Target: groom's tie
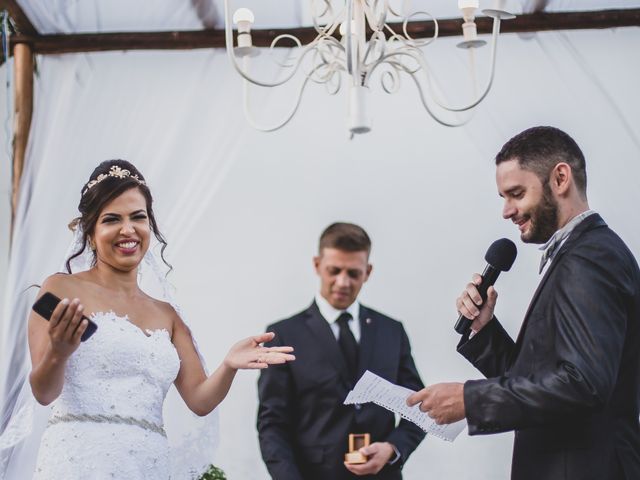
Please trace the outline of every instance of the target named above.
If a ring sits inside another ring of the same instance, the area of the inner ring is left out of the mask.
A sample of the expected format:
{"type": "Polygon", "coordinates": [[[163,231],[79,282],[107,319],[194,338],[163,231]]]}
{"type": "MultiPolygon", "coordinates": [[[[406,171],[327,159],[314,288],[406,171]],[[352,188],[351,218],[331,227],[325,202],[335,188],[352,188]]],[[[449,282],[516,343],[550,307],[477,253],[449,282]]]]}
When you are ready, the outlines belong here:
{"type": "Polygon", "coordinates": [[[558,247],[562,244],[563,240],[567,238],[571,232],[571,230],[566,231],[559,231],[554,234],[547,243],[541,258],[539,269],[539,274],[541,274],[547,262],[552,261],[554,257],[558,251],[558,247]]]}
{"type": "Polygon", "coordinates": [[[349,322],[352,318],[351,314],[347,312],[343,312],[336,320],[339,326],[339,335],[338,342],[347,365],[349,376],[354,381],[357,374],[358,358],[358,345],[352,332],[349,326],[349,322]]]}

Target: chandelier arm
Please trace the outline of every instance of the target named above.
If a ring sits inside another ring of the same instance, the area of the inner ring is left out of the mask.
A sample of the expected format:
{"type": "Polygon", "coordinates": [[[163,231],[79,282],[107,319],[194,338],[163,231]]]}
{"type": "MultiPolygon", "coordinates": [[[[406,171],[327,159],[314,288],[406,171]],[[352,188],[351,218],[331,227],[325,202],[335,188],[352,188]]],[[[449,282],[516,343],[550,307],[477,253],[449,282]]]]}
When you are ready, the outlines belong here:
{"type": "Polygon", "coordinates": [[[333,7],[330,0],[322,0],[326,6],[325,11],[318,16],[313,12],[313,4],[316,0],[311,0],[312,5],[311,8],[312,10],[311,15],[313,23],[313,26],[317,33],[321,35],[327,34],[328,35],[332,35],[335,29],[339,22],[335,21],[342,15],[342,11],[337,15],[333,15],[333,7]],[[320,26],[319,19],[327,14],[328,11],[333,20],[331,24],[324,27],[320,26]]]}
{"type": "Polygon", "coordinates": [[[323,42],[328,48],[329,52],[333,55],[334,59],[339,56],[330,51],[332,47],[336,48],[341,52],[345,52],[345,47],[337,40],[333,37],[322,37],[315,48],[322,60],[326,63],[331,63],[325,56],[320,47],[323,46],[323,42]]]}
{"type": "MultiPolygon", "coordinates": [[[[444,126],[451,127],[456,127],[464,125],[470,121],[473,116],[473,112],[470,113],[467,118],[459,122],[451,122],[443,120],[440,116],[435,113],[426,101],[422,87],[417,77],[413,72],[400,62],[394,61],[386,62],[393,67],[396,71],[398,70],[405,71],[415,83],[423,106],[429,115],[437,122],[444,126]]],[[[400,77],[398,75],[398,82],[400,81],[400,77]]],[[[392,92],[387,92],[388,93],[394,93],[392,92]]]]}
{"type": "Polygon", "coordinates": [[[387,18],[390,12],[389,6],[389,2],[388,0],[384,0],[384,6],[383,11],[378,22],[376,26],[378,31],[382,31],[387,20],[387,18]]]}
{"type": "Polygon", "coordinates": [[[278,130],[288,124],[298,111],[304,91],[311,77],[315,72],[318,67],[316,67],[309,76],[307,76],[301,86],[296,100],[292,110],[284,119],[282,122],[269,126],[259,125],[254,119],[250,111],[249,98],[249,81],[245,79],[243,82],[243,104],[245,117],[250,125],[255,129],[266,133],[278,130]]]}
{"type": "Polygon", "coordinates": [[[385,0],[385,4],[388,11],[393,15],[399,18],[401,18],[403,15],[395,11],[389,1],[390,0],[385,0]]]}
{"type": "MultiPolygon", "coordinates": [[[[389,59],[384,63],[388,63],[394,65],[399,65],[404,72],[410,74],[408,75],[413,75],[420,71],[421,68],[423,68],[420,64],[415,68],[410,68],[404,64],[400,61],[389,59]]],[[[412,51],[406,52],[399,52],[398,56],[402,55],[413,58],[417,63],[419,59],[414,55],[412,51]]]]}
{"type": "Polygon", "coordinates": [[[370,55],[374,52],[375,44],[381,45],[380,50],[378,57],[379,58],[384,55],[386,50],[385,39],[383,32],[379,31],[374,31],[369,42],[367,49],[363,57],[362,62],[365,70],[374,62],[378,59],[370,60],[368,63],[367,61],[370,55]]]}
{"type": "Polygon", "coordinates": [[[385,24],[384,27],[390,33],[389,40],[391,40],[395,39],[395,40],[400,42],[407,47],[418,48],[416,45],[414,45],[407,39],[393,30],[388,24],[385,24]]]}
{"type": "Polygon", "coordinates": [[[366,74],[364,85],[368,84],[370,77],[377,67],[391,58],[404,55],[409,56],[418,62],[422,66],[434,102],[441,108],[450,112],[457,113],[465,112],[472,109],[482,102],[489,92],[492,86],[495,72],[497,45],[497,38],[499,33],[500,23],[500,19],[495,16],[493,25],[491,55],[491,69],[488,82],[482,94],[476,100],[469,104],[461,107],[455,107],[447,105],[436,96],[431,85],[431,79],[428,67],[422,55],[413,55],[408,51],[404,50],[392,52],[382,57],[375,62],[366,74]]]}
{"type": "MultiPolygon", "coordinates": [[[[327,65],[329,62],[325,59],[321,53],[319,48],[315,48],[313,54],[311,58],[311,63],[315,65],[316,63],[317,65],[319,60],[320,61],[320,65],[327,65]],[[320,60],[317,59],[319,58],[320,60]]],[[[306,76],[304,77],[309,77],[313,74],[311,72],[307,72],[305,68],[303,66],[302,71],[302,73],[306,76]]]]}
{"type": "Polygon", "coordinates": [[[400,71],[405,70],[403,66],[396,62],[391,61],[387,63],[393,68],[382,72],[380,82],[384,91],[388,94],[392,94],[397,93],[400,87],[401,82],[400,71]],[[390,85],[384,80],[389,78],[390,85]]]}
{"type": "Polygon", "coordinates": [[[327,79],[327,80],[323,82],[326,90],[328,94],[333,96],[337,94],[341,87],[341,80],[342,76],[340,74],[340,69],[333,69],[331,75],[327,79]],[[331,82],[333,78],[337,78],[337,81],[335,82],[335,86],[331,87],[331,82]]]}
{"type": "Polygon", "coordinates": [[[340,67],[337,63],[333,62],[334,63],[324,63],[319,65],[311,72],[307,75],[309,79],[313,82],[317,84],[325,84],[330,81],[333,76],[340,71],[340,67]],[[321,71],[326,69],[326,73],[322,74],[321,71]]]}
{"type": "Polygon", "coordinates": [[[371,29],[375,32],[379,31],[383,27],[386,16],[386,6],[381,15],[382,22],[375,19],[375,13],[379,3],[380,3],[380,0],[374,0],[373,4],[371,5],[367,2],[364,10],[367,21],[371,29]]]}
{"type": "Polygon", "coordinates": [[[292,40],[296,44],[296,48],[301,48],[302,44],[298,38],[292,35],[288,34],[281,34],[274,38],[269,48],[269,51],[272,57],[272,60],[278,65],[284,68],[289,68],[295,65],[287,60],[286,62],[282,62],[276,58],[275,59],[274,51],[277,46],[277,43],[282,39],[286,38],[292,40]]]}
{"type": "Polygon", "coordinates": [[[424,11],[417,11],[405,17],[402,26],[403,32],[405,36],[407,43],[412,46],[418,48],[427,46],[433,42],[438,38],[439,34],[439,24],[437,20],[433,15],[428,12],[424,11]],[[410,36],[407,30],[407,26],[410,19],[419,14],[430,16],[434,24],[434,35],[430,38],[425,39],[421,40],[416,40],[410,36]]]}
{"type": "Polygon", "coordinates": [[[389,38],[399,37],[399,36],[389,25],[385,23],[383,27],[387,29],[391,35],[389,38]]]}
{"type": "Polygon", "coordinates": [[[325,15],[330,8],[331,8],[330,3],[327,9],[327,0],[322,0],[325,5],[325,9],[317,18],[315,12],[315,0],[311,0],[311,12],[310,12],[313,23],[314,28],[318,34],[322,34],[324,30],[320,25],[318,19],[325,15]]]}
{"type": "Polygon", "coordinates": [[[345,70],[341,64],[340,55],[338,55],[344,51],[344,47],[333,37],[324,38],[314,47],[311,62],[316,67],[312,67],[312,71],[306,72],[303,66],[303,72],[306,77],[310,77],[311,80],[316,83],[323,83],[327,82],[333,71],[345,70]],[[315,78],[317,73],[327,67],[330,71],[324,76],[320,73],[319,78],[315,78]],[[328,53],[325,55],[322,50],[323,46],[328,48],[328,53]],[[337,54],[332,51],[333,47],[339,50],[337,54]]]}
{"type": "Polygon", "coordinates": [[[452,122],[446,121],[441,118],[431,109],[426,101],[422,87],[419,81],[414,74],[409,75],[416,85],[419,95],[421,101],[425,109],[430,116],[437,122],[444,126],[451,127],[458,127],[464,125],[469,122],[472,117],[471,113],[468,118],[462,121],[458,122],[452,122]]]}
{"type": "MultiPolygon", "coordinates": [[[[419,61],[419,56],[414,54],[408,49],[403,49],[391,52],[382,56],[374,62],[372,63],[371,68],[369,68],[366,74],[363,85],[368,86],[371,77],[376,69],[382,65],[386,63],[397,63],[393,60],[397,57],[408,56],[417,61],[419,61]]],[[[403,66],[403,68],[407,73],[414,74],[415,71],[410,70],[403,66]]],[[[415,47],[409,47],[412,49],[415,47]]]]}
{"type": "MultiPolygon", "coordinates": [[[[319,27],[315,28],[319,35],[322,36],[332,37],[334,33],[339,26],[340,22],[339,22],[335,20],[334,21],[328,29],[327,28],[323,29],[319,27]]],[[[342,12],[340,12],[340,14],[335,16],[335,18],[340,18],[341,15],[342,17],[342,12]]],[[[316,21],[314,17],[314,19],[314,24],[316,21]]]]}
{"type": "MultiPolygon", "coordinates": [[[[415,56],[408,52],[405,51],[401,52],[394,52],[385,56],[387,61],[378,61],[374,67],[375,68],[384,63],[388,64],[397,70],[401,70],[409,75],[416,85],[422,104],[429,115],[437,122],[444,126],[453,127],[461,126],[469,122],[472,116],[460,122],[449,122],[444,120],[437,115],[428,104],[426,101],[422,87],[414,72],[409,69],[400,62],[391,59],[394,57],[406,55],[415,59],[415,56]]],[[[369,76],[373,72],[373,67],[368,73],[369,76]]],[[[383,84],[383,89],[389,93],[394,93],[387,91],[383,84]]],[[[364,86],[368,86],[367,82],[364,86]]]]}
{"type": "MultiPolygon", "coordinates": [[[[432,95],[433,99],[437,105],[446,110],[452,112],[464,112],[474,108],[486,98],[492,86],[494,78],[497,52],[497,39],[500,27],[500,17],[494,17],[492,36],[491,53],[491,58],[490,63],[491,67],[488,81],[485,88],[480,96],[474,101],[462,107],[455,107],[446,105],[438,99],[437,95],[432,95]]],[[[426,72],[426,63],[422,57],[419,57],[418,60],[422,65],[426,72]]],[[[428,84],[431,85],[430,78],[427,73],[428,84]]]]}
{"type": "Polygon", "coordinates": [[[256,85],[264,87],[273,87],[282,85],[291,79],[297,72],[303,60],[310,51],[315,48],[321,37],[319,36],[306,46],[304,48],[297,61],[289,74],[279,81],[273,82],[264,82],[252,77],[239,66],[233,51],[233,32],[231,26],[232,21],[228,2],[230,0],[225,0],[225,26],[226,48],[227,54],[235,70],[246,80],[256,85]]]}

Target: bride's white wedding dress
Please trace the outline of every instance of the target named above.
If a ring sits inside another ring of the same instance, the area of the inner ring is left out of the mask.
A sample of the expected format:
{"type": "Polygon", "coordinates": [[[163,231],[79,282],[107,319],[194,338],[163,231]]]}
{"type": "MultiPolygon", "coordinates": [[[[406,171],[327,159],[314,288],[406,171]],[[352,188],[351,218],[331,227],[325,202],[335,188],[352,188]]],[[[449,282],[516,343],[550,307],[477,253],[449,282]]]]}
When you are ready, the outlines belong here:
{"type": "Polygon", "coordinates": [[[143,331],[127,319],[112,312],[94,314],[92,318],[98,325],[98,331],[71,355],[66,365],[64,386],[60,396],[55,400],[51,417],[42,439],[34,478],[39,480],[168,479],[170,475],[169,448],[163,425],[162,412],[163,401],[179,370],[180,362],[167,330],[143,331]]]}

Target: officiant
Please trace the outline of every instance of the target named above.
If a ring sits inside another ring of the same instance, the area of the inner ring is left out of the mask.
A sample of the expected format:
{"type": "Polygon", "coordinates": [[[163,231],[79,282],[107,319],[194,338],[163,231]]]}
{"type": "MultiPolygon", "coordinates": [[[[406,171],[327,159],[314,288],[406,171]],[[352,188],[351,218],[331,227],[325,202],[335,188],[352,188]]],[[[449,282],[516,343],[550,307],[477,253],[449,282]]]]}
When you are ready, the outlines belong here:
{"type": "Polygon", "coordinates": [[[423,386],[412,357],[409,339],[401,323],[358,302],[358,294],[373,270],[369,260],[371,241],[364,228],[348,223],[334,223],[325,229],[320,238],[318,253],[312,260],[320,282],[320,289],[311,305],[301,312],[266,328],[277,335],[269,346],[292,345],[297,353],[296,363],[262,369],[258,383],[260,400],[257,423],[262,456],[273,480],[344,480],[358,478],[374,478],[384,480],[401,480],[401,468],[425,436],[424,432],[412,423],[402,420],[396,425],[394,414],[374,404],[344,406],[342,402],[366,369],[392,382],[419,391],[423,386]],[[359,451],[364,454],[363,463],[346,463],[345,456],[348,450],[349,434],[369,434],[371,443],[359,451]]]}

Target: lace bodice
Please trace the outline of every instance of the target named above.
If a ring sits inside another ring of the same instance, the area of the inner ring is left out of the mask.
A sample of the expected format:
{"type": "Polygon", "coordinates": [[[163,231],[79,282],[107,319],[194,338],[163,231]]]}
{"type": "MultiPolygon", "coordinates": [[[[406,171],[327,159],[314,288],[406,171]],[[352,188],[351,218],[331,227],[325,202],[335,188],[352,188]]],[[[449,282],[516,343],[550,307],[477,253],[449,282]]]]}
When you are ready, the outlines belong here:
{"type": "Polygon", "coordinates": [[[166,330],[143,331],[125,317],[120,317],[113,312],[97,313],[92,318],[98,326],[96,334],[80,345],[67,361],[64,386],[60,395],[53,404],[49,425],[42,438],[34,479],[39,480],[79,479],[105,480],[109,479],[168,480],[171,469],[170,453],[162,418],[163,404],[167,393],[178,372],[180,364],[177,353],[166,330]]]}
{"type": "Polygon", "coordinates": [[[98,326],[98,332],[81,345],[68,360],[63,390],[53,406],[53,418],[67,414],[116,415],[137,418],[162,426],[162,405],[167,392],[179,370],[179,358],[166,329],[143,332],[126,317],[121,317],[112,312],[99,312],[91,318],[98,326]]]}

